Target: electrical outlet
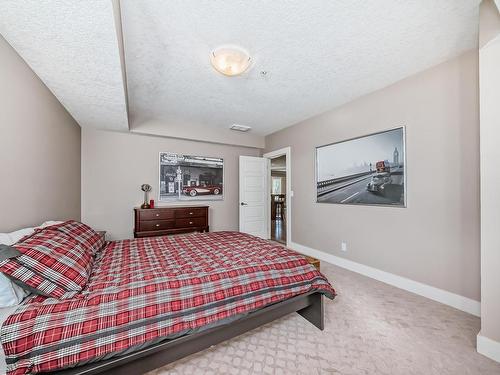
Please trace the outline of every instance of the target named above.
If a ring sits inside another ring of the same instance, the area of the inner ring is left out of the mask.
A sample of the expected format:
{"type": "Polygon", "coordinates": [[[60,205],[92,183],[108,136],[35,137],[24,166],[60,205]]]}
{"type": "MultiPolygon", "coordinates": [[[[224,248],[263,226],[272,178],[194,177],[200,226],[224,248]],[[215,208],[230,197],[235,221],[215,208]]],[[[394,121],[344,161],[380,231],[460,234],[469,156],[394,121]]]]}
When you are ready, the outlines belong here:
{"type": "Polygon", "coordinates": [[[341,243],[341,251],[346,252],[347,250],[347,243],[343,241],[341,243]]]}

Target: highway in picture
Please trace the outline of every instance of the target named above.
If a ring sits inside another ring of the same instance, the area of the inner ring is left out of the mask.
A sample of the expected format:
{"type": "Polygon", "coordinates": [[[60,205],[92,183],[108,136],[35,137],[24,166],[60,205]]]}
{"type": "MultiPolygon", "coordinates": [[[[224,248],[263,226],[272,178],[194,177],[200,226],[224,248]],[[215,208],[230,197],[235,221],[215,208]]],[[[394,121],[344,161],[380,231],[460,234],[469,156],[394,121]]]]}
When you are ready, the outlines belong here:
{"type": "Polygon", "coordinates": [[[389,182],[382,184],[382,188],[378,192],[369,191],[367,185],[377,173],[374,171],[356,175],[344,177],[338,181],[332,181],[327,185],[322,188],[318,188],[318,193],[317,202],[324,203],[363,204],[399,205],[404,204],[404,166],[392,167],[390,175],[386,177],[389,182]]]}

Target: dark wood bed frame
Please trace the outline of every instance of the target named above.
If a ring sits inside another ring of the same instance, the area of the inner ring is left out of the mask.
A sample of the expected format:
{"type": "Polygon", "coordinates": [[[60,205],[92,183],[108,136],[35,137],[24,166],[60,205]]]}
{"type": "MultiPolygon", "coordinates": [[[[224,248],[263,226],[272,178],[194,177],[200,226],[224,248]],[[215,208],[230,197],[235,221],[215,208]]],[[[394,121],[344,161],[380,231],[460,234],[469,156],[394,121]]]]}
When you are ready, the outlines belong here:
{"type": "Polygon", "coordinates": [[[232,323],[208,329],[201,332],[187,335],[174,339],[164,341],[133,353],[102,361],[52,373],[59,375],[63,375],[122,374],[142,374],[161,367],[182,358],[244,333],[295,311],[322,331],[324,327],[324,316],[323,295],[317,292],[309,292],[269,306],[254,312],[232,323]]]}

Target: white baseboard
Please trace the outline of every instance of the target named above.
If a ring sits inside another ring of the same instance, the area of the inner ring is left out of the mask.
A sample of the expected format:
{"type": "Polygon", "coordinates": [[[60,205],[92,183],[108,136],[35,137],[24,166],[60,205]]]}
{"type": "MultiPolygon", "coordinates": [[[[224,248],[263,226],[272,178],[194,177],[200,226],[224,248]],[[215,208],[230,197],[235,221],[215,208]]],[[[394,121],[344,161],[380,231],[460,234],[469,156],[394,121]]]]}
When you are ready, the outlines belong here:
{"type": "Polygon", "coordinates": [[[428,285],[403,277],[368,266],[318,250],[292,242],[287,246],[305,255],[309,255],[324,261],[377,280],[425,297],[479,317],[480,315],[480,302],[428,285]]]}
{"type": "Polygon", "coordinates": [[[495,361],[500,362],[500,342],[495,341],[487,337],[481,335],[481,331],[477,336],[477,352],[495,361]]]}

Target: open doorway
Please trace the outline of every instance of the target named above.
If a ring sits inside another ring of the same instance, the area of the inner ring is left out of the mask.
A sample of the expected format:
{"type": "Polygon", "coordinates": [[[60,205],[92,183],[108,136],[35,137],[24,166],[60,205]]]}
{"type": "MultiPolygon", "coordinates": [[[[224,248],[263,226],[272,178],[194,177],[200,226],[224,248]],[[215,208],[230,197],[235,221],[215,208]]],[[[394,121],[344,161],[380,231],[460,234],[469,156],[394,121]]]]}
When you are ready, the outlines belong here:
{"type": "Polygon", "coordinates": [[[286,244],[286,211],[287,207],[286,186],[286,154],[270,160],[271,162],[271,182],[270,191],[271,197],[270,201],[271,217],[271,230],[270,237],[272,240],[286,244]]]}
{"type": "Polygon", "coordinates": [[[269,205],[268,209],[269,215],[269,239],[285,244],[291,243],[290,226],[291,193],[290,166],[290,147],[265,154],[264,157],[270,159],[269,166],[270,164],[268,179],[269,205]]]}

